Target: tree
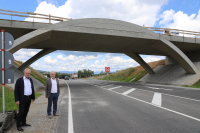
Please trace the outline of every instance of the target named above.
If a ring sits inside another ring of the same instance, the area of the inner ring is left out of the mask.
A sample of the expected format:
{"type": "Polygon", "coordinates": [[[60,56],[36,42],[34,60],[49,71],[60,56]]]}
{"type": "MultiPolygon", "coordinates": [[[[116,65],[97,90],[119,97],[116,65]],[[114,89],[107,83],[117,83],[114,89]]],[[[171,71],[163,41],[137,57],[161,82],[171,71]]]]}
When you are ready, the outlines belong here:
{"type": "Polygon", "coordinates": [[[81,78],[85,78],[90,77],[94,75],[94,71],[87,69],[89,70],[86,69],[82,69],[84,70],[79,70],[78,73],[78,77],[81,78]]]}

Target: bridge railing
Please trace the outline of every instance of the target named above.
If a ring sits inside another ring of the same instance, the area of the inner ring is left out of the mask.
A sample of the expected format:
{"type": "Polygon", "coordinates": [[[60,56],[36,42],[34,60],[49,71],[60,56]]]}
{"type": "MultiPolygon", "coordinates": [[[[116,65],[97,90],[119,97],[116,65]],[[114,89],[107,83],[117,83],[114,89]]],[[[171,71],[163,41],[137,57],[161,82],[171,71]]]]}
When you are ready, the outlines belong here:
{"type": "Polygon", "coordinates": [[[168,28],[163,28],[149,27],[144,27],[148,29],[149,29],[149,30],[159,34],[162,34],[172,36],[178,36],[189,37],[200,38],[200,32],[191,31],[185,30],[174,29],[168,28]]]}
{"type": "Polygon", "coordinates": [[[64,21],[70,20],[69,18],[57,17],[57,16],[42,14],[38,13],[26,12],[13,11],[9,10],[0,9],[0,13],[1,17],[3,15],[7,16],[6,19],[7,20],[19,20],[24,21],[39,22],[50,23],[54,23],[64,21]],[[21,19],[24,18],[24,20],[21,19]],[[20,20],[19,18],[20,16],[20,20]]]}
{"type": "MultiPolygon", "coordinates": [[[[0,9],[0,19],[2,19],[2,15],[4,15],[6,16],[6,20],[16,20],[36,22],[50,23],[54,23],[64,21],[70,20],[72,18],[66,18],[50,15],[42,14],[38,13],[26,12],[15,11],[0,9]],[[19,18],[20,16],[20,20],[19,18]],[[22,19],[23,18],[25,19],[22,19]]],[[[174,29],[168,28],[164,28],[148,27],[144,27],[156,33],[161,34],[172,36],[178,36],[189,37],[200,38],[200,32],[191,31],[185,30],[174,29]]]]}

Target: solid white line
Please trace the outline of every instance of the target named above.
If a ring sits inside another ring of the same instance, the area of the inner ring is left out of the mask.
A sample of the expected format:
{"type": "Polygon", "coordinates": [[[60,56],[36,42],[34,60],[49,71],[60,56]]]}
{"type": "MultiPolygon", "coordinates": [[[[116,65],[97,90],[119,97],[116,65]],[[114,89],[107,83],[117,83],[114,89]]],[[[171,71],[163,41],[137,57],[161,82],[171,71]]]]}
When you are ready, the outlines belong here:
{"type": "MultiPolygon", "coordinates": [[[[145,103],[151,105],[155,107],[157,107],[161,109],[166,110],[170,112],[172,112],[176,114],[178,114],[185,117],[189,118],[193,120],[195,120],[199,122],[200,122],[200,119],[198,118],[196,118],[192,116],[185,114],[184,114],[180,112],[175,111],[164,107],[158,106],[154,104],[147,102],[137,98],[126,95],[124,95],[122,96],[125,96],[132,99],[145,103]]],[[[109,90],[117,94],[118,94],[120,95],[123,95],[121,94],[121,93],[111,90],[109,90]]],[[[106,89],[102,88],[105,90],[108,90],[106,89]]]]}
{"type": "MultiPolygon", "coordinates": [[[[116,87],[110,88],[107,90],[111,90],[116,89],[121,87],[123,86],[118,86],[116,87]]],[[[101,88],[102,88],[102,87],[101,86],[101,88]]]]}
{"type": "Polygon", "coordinates": [[[129,90],[122,93],[123,95],[127,95],[132,92],[136,90],[137,89],[133,88],[129,90]]]}
{"type": "Polygon", "coordinates": [[[68,104],[68,133],[74,133],[73,124],[73,120],[72,109],[71,96],[70,88],[67,82],[68,81],[65,81],[68,87],[68,96],[69,94],[68,99],[69,97],[68,104]]]}
{"type": "Polygon", "coordinates": [[[161,93],[159,93],[155,92],[152,100],[152,104],[154,104],[158,106],[162,106],[162,97],[161,93]]]}

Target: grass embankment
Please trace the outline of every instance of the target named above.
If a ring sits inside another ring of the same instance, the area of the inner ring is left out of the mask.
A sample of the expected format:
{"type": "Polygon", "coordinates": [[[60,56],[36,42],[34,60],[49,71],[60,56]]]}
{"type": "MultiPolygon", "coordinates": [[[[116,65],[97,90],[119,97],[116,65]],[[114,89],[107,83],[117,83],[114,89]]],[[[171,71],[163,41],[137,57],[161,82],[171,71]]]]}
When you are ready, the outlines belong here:
{"type": "MultiPolygon", "coordinates": [[[[5,89],[5,104],[6,102],[5,106],[5,110],[8,111],[13,110],[17,110],[18,108],[19,107],[15,104],[14,93],[14,89],[9,87],[10,86],[6,86],[5,89]]],[[[40,73],[33,69],[34,68],[28,67],[30,68],[32,72],[31,71],[31,76],[35,78],[41,82],[41,83],[45,84],[46,80],[46,78],[40,73]]],[[[0,112],[2,112],[2,88],[0,84],[0,112]]],[[[40,91],[36,92],[35,93],[36,98],[37,98],[42,95],[42,92],[40,91]]],[[[23,63],[22,62],[18,61],[15,61],[15,65],[19,66],[23,63]]]]}
{"type": "MultiPolygon", "coordinates": [[[[118,81],[127,82],[133,82],[137,81],[147,74],[147,73],[144,69],[144,68],[140,66],[136,66],[138,67],[130,68],[123,70],[120,71],[112,74],[106,75],[102,77],[101,77],[97,79],[106,80],[118,81]]],[[[164,65],[165,61],[163,60],[159,61],[157,61],[149,63],[149,65],[153,68],[154,68],[160,65],[164,65]]]]}
{"type": "MultiPolygon", "coordinates": [[[[14,90],[8,86],[5,86],[4,95],[5,93],[5,109],[6,111],[17,110],[18,108],[19,107],[15,104],[14,91],[14,90]]],[[[2,96],[2,87],[0,84],[0,112],[2,112],[2,101],[3,103],[2,96]]],[[[37,98],[42,95],[42,92],[36,92],[35,94],[36,98],[37,98]]]]}
{"type": "MultiPolygon", "coordinates": [[[[32,68],[30,67],[29,67],[31,70],[31,76],[38,80],[42,83],[45,84],[47,79],[40,73],[32,68]]],[[[15,65],[19,66],[18,67],[22,65],[24,63],[20,61],[15,61],[15,65]]]]}
{"type": "Polygon", "coordinates": [[[200,88],[200,79],[199,81],[194,84],[195,85],[190,86],[186,86],[186,87],[199,88],[200,88]]]}

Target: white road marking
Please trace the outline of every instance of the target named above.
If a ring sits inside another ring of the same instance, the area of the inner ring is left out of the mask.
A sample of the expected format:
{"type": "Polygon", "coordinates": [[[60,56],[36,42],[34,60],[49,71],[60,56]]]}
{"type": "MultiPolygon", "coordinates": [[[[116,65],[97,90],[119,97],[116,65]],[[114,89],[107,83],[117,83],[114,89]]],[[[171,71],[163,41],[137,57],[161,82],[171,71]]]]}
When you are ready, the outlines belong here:
{"type": "MultiPolygon", "coordinates": [[[[122,96],[125,96],[132,99],[145,103],[151,105],[155,107],[157,107],[161,109],[166,110],[170,112],[172,112],[176,114],[178,114],[185,117],[189,118],[196,121],[200,122],[200,119],[186,114],[184,114],[180,112],[175,111],[161,106],[158,106],[154,104],[147,102],[137,98],[126,95],[124,95],[122,96]]],[[[111,90],[109,90],[117,94],[118,94],[120,95],[123,95],[121,94],[121,93],[111,90]]],[[[105,90],[108,90],[106,89],[102,88],[105,90]]]]}
{"type": "MultiPolygon", "coordinates": [[[[194,101],[200,102],[200,100],[190,98],[178,96],[164,93],[161,93],[161,94],[170,96],[180,98],[189,100],[194,101]]],[[[141,89],[137,88],[137,90],[145,91],[149,92],[153,92],[155,91],[141,89]]],[[[95,85],[93,86],[100,87],[102,86],[95,85]]],[[[144,87],[148,87],[150,86],[146,86],[144,87]]],[[[172,90],[172,89],[171,88],[171,90],[172,90]]]]}
{"type": "MultiPolygon", "coordinates": [[[[123,86],[118,86],[116,87],[110,88],[107,90],[111,90],[116,89],[121,87],[123,86]]],[[[102,88],[102,87],[101,86],[101,88],[102,88]]]]}
{"type": "Polygon", "coordinates": [[[168,90],[172,91],[172,89],[159,88],[147,86],[146,87],[153,89],[155,89],[160,90],[158,89],[163,90],[168,90]]]}
{"type": "Polygon", "coordinates": [[[158,106],[162,106],[162,97],[161,93],[159,93],[155,92],[152,100],[152,104],[154,104],[158,106]]]}
{"type": "Polygon", "coordinates": [[[132,92],[136,90],[137,89],[133,88],[129,90],[122,93],[123,95],[127,95],[132,92]]]}
{"type": "Polygon", "coordinates": [[[71,96],[70,88],[67,82],[68,81],[65,81],[68,87],[68,96],[69,94],[68,99],[69,97],[68,104],[68,133],[74,133],[73,122],[73,118],[72,109],[71,96]]]}
{"type": "Polygon", "coordinates": [[[100,87],[104,87],[103,88],[108,86],[112,86],[114,84],[108,84],[100,87]]]}
{"type": "MultiPolygon", "coordinates": [[[[194,101],[200,102],[200,100],[190,98],[178,96],[164,93],[161,93],[161,94],[174,97],[185,99],[189,100],[194,101]]],[[[154,92],[155,91],[141,89],[137,88],[138,90],[150,92],[154,92]]]]}

